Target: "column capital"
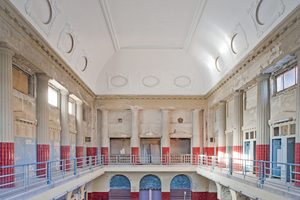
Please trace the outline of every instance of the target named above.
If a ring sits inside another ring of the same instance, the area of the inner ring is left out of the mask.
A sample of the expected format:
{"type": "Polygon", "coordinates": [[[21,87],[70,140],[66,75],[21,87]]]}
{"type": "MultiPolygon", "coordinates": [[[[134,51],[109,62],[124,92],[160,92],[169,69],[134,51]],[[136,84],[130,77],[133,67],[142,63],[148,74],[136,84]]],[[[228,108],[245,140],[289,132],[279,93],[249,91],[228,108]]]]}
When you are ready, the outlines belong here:
{"type": "Polygon", "coordinates": [[[269,73],[265,74],[262,73],[262,74],[257,75],[254,79],[258,82],[269,79],[270,75],[269,73]]]}
{"type": "Polygon", "coordinates": [[[11,47],[9,47],[9,46],[6,42],[0,41],[0,52],[5,52],[9,54],[11,54],[11,56],[14,56],[15,54],[11,47]]]}
{"type": "Polygon", "coordinates": [[[69,95],[69,91],[67,90],[62,90],[61,88],[60,93],[63,95],[69,95]]]}
{"type": "Polygon", "coordinates": [[[199,112],[204,109],[192,109],[192,112],[199,112]]]}
{"type": "Polygon", "coordinates": [[[160,110],[164,112],[168,112],[173,109],[175,108],[169,107],[162,107],[160,110]]]}
{"type": "Polygon", "coordinates": [[[130,110],[131,108],[131,111],[139,111],[141,108],[138,106],[131,106],[130,110]]]}
{"type": "Polygon", "coordinates": [[[300,57],[300,49],[297,49],[297,51],[295,51],[294,55],[296,56],[299,61],[300,57]]]}
{"type": "Polygon", "coordinates": [[[233,92],[234,97],[235,96],[238,96],[243,95],[244,91],[245,90],[237,90],[233,92]]]}
{"type": "Polygon", "coordinates": [[[79,100],[76,100],[76,105],[81,106],[83,105],[83,102],[79,100]]]}
{"type": "Polygon", "coordinates": [[[220,101],[219,101],[218,105],[221,106],[222,105],[226,105],[226,102],[228,101],[222,100],[220,101]]]}
{"type": "Polygon", "coordinates": [[[47,81],[51,80],[50,79],[50,77],[45,73],[37,73],[34,75],[38,78],[36,79],[47,81]]]}

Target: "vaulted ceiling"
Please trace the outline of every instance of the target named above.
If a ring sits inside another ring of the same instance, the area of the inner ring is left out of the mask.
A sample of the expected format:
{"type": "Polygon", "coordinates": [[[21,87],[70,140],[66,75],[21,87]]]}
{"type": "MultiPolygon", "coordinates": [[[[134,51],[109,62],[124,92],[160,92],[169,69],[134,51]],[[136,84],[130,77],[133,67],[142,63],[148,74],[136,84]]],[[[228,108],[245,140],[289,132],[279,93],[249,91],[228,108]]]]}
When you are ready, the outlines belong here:
{"type": "Polygon", "coordinates": [[[159,0],[10,0],[20,12],[37,30],[96,94],[127,94],[204,95],[227,73],[242,59],[295,8],[300,4],[299,0],[159,0]]]}

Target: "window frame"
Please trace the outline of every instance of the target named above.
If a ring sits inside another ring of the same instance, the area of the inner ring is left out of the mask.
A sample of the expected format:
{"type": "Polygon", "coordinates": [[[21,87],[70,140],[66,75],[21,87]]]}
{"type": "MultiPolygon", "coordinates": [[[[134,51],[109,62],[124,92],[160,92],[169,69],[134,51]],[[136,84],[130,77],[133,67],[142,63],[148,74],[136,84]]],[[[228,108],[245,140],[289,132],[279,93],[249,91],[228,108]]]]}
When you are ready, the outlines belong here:
{"type": "Polygon", "coordinates": [[[296,86],[297,84],[298,69],[298,65],[295,63],[291,64],[290,66],[286,67],[286,69],[280,73],[279,73],[275,75],[274,76],[274,81],[275,91],[273,91],[277,94],[290,89],[296,86]],[[294,77],[295,75],[295,80],[294,84],[290,86],[285,88],[285,74],[291,71],[291,70],[295,70],[294,77]],[[282,77],[282,90],[278,90],[278,86],[277,88],[278,83],[278,79],[281,75],[282,77]]]}
{"type": "Polygon", "coordinates": [[[69,115],[71,115],[75,116],[75,100],[71,98],[69,98],[68,105],[68,111],[69,115]],[[71,109],[71,114],[70,111],[70,102],[72,104],[71,109]]]}
{"type": "Polygon", "coordinates": [[[59,106],[59,93],[60,95],[59,89],[52,85],[53,84],[48,84],[48,104],[54,107],[58,108],[59,106]],[[56,104],[57,105],[53,105],[51,102],[50,104],[49,95],[49,89],[51,89],[57,93],[56,104]]]}
{"type": "Polygon", "coordinates": [[[35,95],[35,78],[34,74],[31,73],[24,69],[20,67],[15,63],[13,63],[12,65],[12,69],[13,68],[19,71],[23,74],[27,76],[28,92],[29,93],[26,93],[14,87],[12,88],[26,95],[28,95],[32,97],[36,96],[35,95]]]}

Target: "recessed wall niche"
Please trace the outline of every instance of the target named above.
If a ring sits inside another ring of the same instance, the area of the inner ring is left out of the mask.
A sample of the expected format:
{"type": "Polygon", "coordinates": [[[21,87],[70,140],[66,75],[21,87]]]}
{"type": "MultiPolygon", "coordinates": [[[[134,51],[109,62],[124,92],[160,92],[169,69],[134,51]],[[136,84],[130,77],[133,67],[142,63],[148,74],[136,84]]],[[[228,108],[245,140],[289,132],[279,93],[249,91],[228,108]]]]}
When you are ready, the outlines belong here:
{"type": "Polygon", "coordinates": [[[221,55],[218,55],[215,60],[215,66],[217,71],[219,72],[223,72],[227,69],[225,61],[221,55]]]}
{"type": "Polygon", "coordinates": [[[26,12],[35,22],[45,33],[49,38],[50,35],[50,31],[56,17],[60,12],[60,9],[57,4],[56,0],[27,0],[27,4],[26,2],[25,7],[26,12]]]}
{"type": "Polygon", "coordinates": [[[191,90],[193,89],[194,79],[194,74],[188,73],[190,74],[174,74],[172,80],[173,80],[171,89],[174,90],[191,90]]]}
{"type": "Polygon", "coordinates": [[[161,88],[162,81],[161,79],[161,75],[157,73],[139,73],[139,81],[140,89],[147,90],[160,90],[161,88]]]}
{"type": "Polygon", "coordinates": [[[248,49],[249,45],[246,34],[242,27],[241,27],[240,23],[238,23],[235,28],[231,33],[231,41],[230,45],[232,53],[238,56],[238,57],[242,54],[248,49]]]}
{"type": "Polygon", "coordinates": [[[129,89],[129,75],[126,73],[107,73],[108,86],[108,90],[125,90],[129,89]]]}
{"type": "Polygon", "coordinates": [[[66,25],[60,34],[57,45],[58,47],[58,48],[69,61],[71,61],[72,57],[73,54],[79,42],[78,38],[70,23],[66,23],[66,25]]]}
{"type": "Polygon", "coordinates": [[[282,15],[285,9],[285,5],[284,5],[282,0],[256,0],[252,2],[248,11],[255,25],[257,32],[257,37],[260,37],[276,20],[278,18],[282,15]]]}

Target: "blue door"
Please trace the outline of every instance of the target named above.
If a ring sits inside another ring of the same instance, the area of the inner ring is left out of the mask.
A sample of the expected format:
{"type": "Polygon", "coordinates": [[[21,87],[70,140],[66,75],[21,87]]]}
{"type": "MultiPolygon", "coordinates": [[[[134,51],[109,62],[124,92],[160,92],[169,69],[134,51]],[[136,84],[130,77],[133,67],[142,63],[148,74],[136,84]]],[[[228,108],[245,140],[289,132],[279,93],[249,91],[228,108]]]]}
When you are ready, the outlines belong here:
{"type": "MultiPolygon", "coordinates": [[[[281,139],[274,139],[272,143],[272,161],[275,162],[279,162],[278,156],[282,156],[278,153],[281,152],[281,139]]],[[[276,163],[273,163],[272,166],[272,170],[273,168],[272,173],[273,177],[279,178],[281,175],[281,171],[278,170],[281,170],[281,165],[276,163]]]]}
{"type": "MultiPolygon", "coordinates": [[[[288,138],[287,141],[287,163],[295,163],[295,138],[288,138]]],[[[287,168],[286,173],[287,171],[286,176],[287,181],[290,181],[290,166],[286,166],[287,168]]]]}

